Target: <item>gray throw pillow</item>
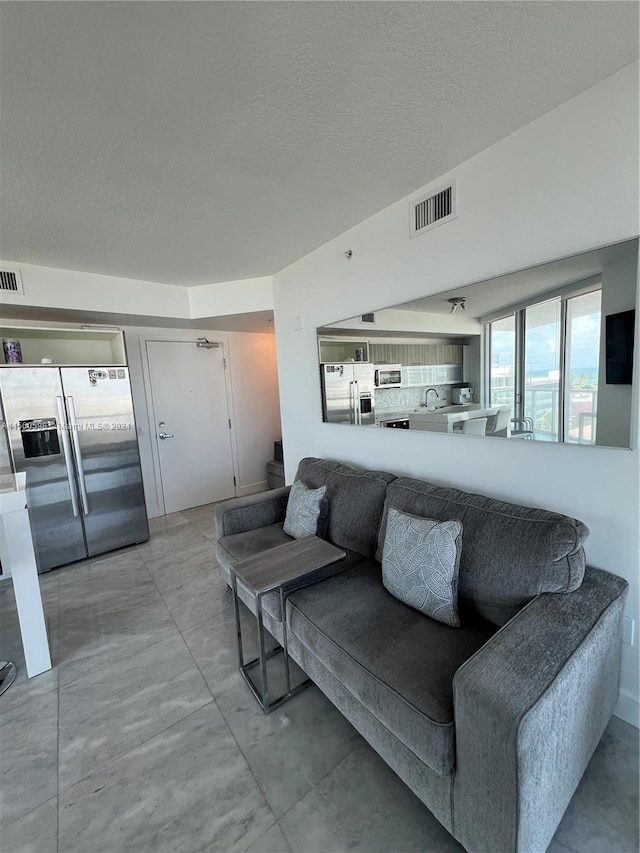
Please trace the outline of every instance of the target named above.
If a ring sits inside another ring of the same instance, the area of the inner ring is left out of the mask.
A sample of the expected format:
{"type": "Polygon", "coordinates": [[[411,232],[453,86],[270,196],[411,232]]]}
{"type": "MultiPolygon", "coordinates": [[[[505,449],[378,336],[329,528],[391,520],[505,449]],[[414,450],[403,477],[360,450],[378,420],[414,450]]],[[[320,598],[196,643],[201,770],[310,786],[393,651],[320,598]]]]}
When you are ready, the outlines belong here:
{"type": "Polygon", "coordinates": [[[326,485],[316,489],[309,489],[301,480],[297,480],[291,487],[283,529],[286,534],[296,539],[311,535],[316,535],[318,531],[318,524],[323,507],[324,498],[327,490],[326,485]]]}
{"type": "Polygon", "coordinates": [[[390,508],[383,549],[382,564],[383,585],[395,597],[432,618],[452,627],[460,627],[457,611],[458,574],[461,552],[462,524],[456,520],[441,522],[415,516],[390,508]]]}

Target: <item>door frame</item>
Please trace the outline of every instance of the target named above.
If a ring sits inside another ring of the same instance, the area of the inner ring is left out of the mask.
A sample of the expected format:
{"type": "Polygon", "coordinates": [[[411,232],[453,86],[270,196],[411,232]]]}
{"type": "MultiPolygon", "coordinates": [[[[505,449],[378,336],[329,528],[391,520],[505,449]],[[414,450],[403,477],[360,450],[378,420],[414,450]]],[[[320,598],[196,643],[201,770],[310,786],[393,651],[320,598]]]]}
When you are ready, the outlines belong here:
{"type": "MultiPolygon", "coordinates": [[[[148,343],[185,343],[197,347],[197,339],[184,336],[162,336],[157,334],[152,337],[140,337],[145,398],[150,433],[149,437],[154,473],[154,484],[157,503],[164,516],[166,511],[157,433],[157,421],[152,386],[148,343]]],[[[221,348],[225,366],[224,374],[225,386],[225,393],[228,416],[231,421],[230,438],[235,495],[238,495],[239,470],[237,444],[236,426],[230,377],[230,365],[228,340],[212,334],[208,339],[212,343],[217,343],[221,348]]]]}

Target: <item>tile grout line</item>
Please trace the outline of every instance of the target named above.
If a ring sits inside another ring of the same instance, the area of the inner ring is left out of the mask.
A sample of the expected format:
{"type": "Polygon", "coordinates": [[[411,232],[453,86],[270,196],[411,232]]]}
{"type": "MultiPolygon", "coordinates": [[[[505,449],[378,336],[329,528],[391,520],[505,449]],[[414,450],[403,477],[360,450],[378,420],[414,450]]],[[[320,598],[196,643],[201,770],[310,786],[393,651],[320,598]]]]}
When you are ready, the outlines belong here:
{"type": "MultiPolygon", "coordinates": [[[[194,529],[202,539],[205,542],[209,544],[213,544],[198,528],[197,526],[188,521],[187,520],[186,524],[178,525],[172,528],[168,528],[166,531],[156,531],[155,534],[162,533],[166,534],[170,530],[178,530],[182,529],[188,525],[194,529]]],[[[148,543],[146,543],[137,549],[139,555],[145,566],[149,571],[148,564],[143,551],[142,552],[141,548],[147,547],[148,543]]],[[[174,552],[173,549],[166,552],[163,556],[171,555],[174,552]]],[[[179,546],[174,549],[177,556],[180,552],[181,548],[179,546]]],[[[159,558],[157,555],[150,558],[149,563],[159,558]]]]}
{"type": "MultiPolygon", "coordinates": [[[[2,834],[2,831],[7,830],[30,815],[38,809],[54,801],[55,800],[57,804],[58,796],[56,793],[42,802],[35,805],[18,817],[12,819],[0,827],[0,838],[2,834]]],[[[58,822],[57,815],[57,808],[56,811],[56,826],[58,822]]]]}
{"type": "MultiPolygon", "coordinates": [[[[356,744],[326,773],[316,782],[314,783],[308,779],[306,780],[312,789],[306,793],[294,803],[278,818],[278,822],[282,821],[296,805],[297,805],[314,791],[320,795],[324,799],[328,799],[318,787],[330,774],[334,772],[355,752],[358,747],[358,741],[356,744]]],[[[284,828],[280,827],[287,838],[284,828]]],[[[358,732],[358,736],[363,740],[362,736],[358,732]]]]}
{"type": "Polygon", "coordinates": [[[267,807],[273,816],[274,824],[266,830],[262,837],[271,830],[273,826],[278,824],[278,820],[272,807],[268,800],[265,792],[256,776],[252,767],[247,757],[241,747],[222,710],[214,697],[213,701],[221,717],[248,769],[255,782],[258,789],[261,793],[267,807]]]}
{"type": "MultiPolygon", "coordinates": [[[[182,631],[178,625],[166,601],[162,592],[159,588],[155,581],[155,578],[151,575],[155,587],[170,615],[176,629],[180,637],[203,681],[207,690],[211,696],[212,700],[215,701],[215,698],[200,667],[194,657],[188,644],[184,638],[182,631]]],[[[188,628],[184,630],[191,630],[188,628]]]]}
{"type": "MultiPolygon", "coordinates": [[[[178,626],[174,617],[174,623],[189,654],[195,666],[200,674],[211,697],[223,721],[239,752],[242,756],[248,769],[274,818],[276,825],[278,821],[266,797],[266,794],[259,782],[248,760],[239,744],[210,687],[200,666],[194,656],[181,630],[178,626]]],[[[164,597],[161,591],[156,584],[156,588],[164,602],[164,597]]],[[[214,617],[208,616],[203,622],[214,617]]],[[[191,626],[184,631],[190,630],[195,626],[191,626]]],[[[271,827],[266,831],[270,831],[271,827]]]]}
{"type": "MultiPolygon", "coordinates": [[[[190,656],[204,681],[206,687],[212,697],[212,701],[216,708],[229,733],[235,744],[238,751],[242,757],[258,789],[261,793],[266,804],[274,819],[274,824],[266,830],[262,837],[276,825],[278,825],[278,820],[268,800],[265,792],[255,774],[251,765],[241,747],[222,710],[218,704],[206,679],[188,644],[184,638],[182,631],[178,626],[174,618],[174,623],[190,656]]],[[[156,588],[164,601],[164,598],[161,591],[156,584],[156,588]]],[[[203,622],[215,617],[216,613],[212,616],[208,616],[203,622]]],[[[191,630],[195,626],[191,626],[184,631],[191,630]]],[[[196,525],[191,525],[197,529],[196,525]]],[[[289,843],[287,838],[287,845],[289,843]]]]}
{"type": "MultiPolygon", "coordinates": [[[[178,627],[177,623],[163,596],[148,565],[140,553],[140,568],[144,567],[158,594],[169,614],[176,630],[179,635],[204,683],[207,692],[211,698],[198,708],[190,712],[180,719],[175,721],[135,746],[95,768],[81,778],[61,789],[60,775],[61,723],[60,713],[61,709],[61,701],[60,690],[64,687],[70,687],[86,676],[74,680],[65,685],[61,685],[59,679],[57,685],[53,689],[57,690],[57,709],[58,715],[56,753],[57,757],[56,776],[56,851],[60,850],[60,794],[83,782],[95,773],[103,770],[110,765],[136,749],[140,748],[154,738],[160,736],[169,729],[189,718],[193,714],[213,703],[255,783],[258,791],[262,794],[264,802],[272,816],[273,822],[263,835],[277,825],[283,833],[287,844],[290,848],[289,841],[284,833],[274,812],[267,799],[266,794],[255,775],[251,766],[214,696],[199,665],[183,635],[183,630],[178,627]]],[[[60,629],[60,606],[61,596],[59,576],[55,585],[58,622],[58,632],[60,629]]],[[[15,820],[20,820],[26,815],[46,804],[40,803],[15,820]]],[[[192,525],[209,543],[213,545],[213,541],[207,538],[196,526],[192,525]]],[[[205,620],[212,618],[220,614],[214,613],[205,620]]],[[[134,652],[125,659],[136,656],[134,652]]],[[[198,626],[189,626],[185,631],[198,626]]],[[[213,568],[217,565],[214,561],[213,568]]]]}
{"type": "MultiPolygon", "coordinates": [[[[156,585],[152,574],[142,556],[138,552],[136,548],[134,553],[138,554],[141,562],[140,566],[134,567],[135,572],[143,568],[146,572],[150,582],[158,594],[169,616],[175,625],[175,621],[171,612],[165,602],[156,585]]],[[[75,685],[83,679],[92,675],[92,672],[88,672],[83,675],[77,677],[64,684],[60,683],[60,673],[58,679],[58,689],[65,689],[75,685]]],[[[118,660],[125,661],[139,653],[140,649],[127,654],[118,660]]],[[[149,648],[169,638],[165,636],[164,640],[156,640],[143,648],[149,648]]]]}
{"type": "MultiPolygon", "coordinates": [[[[236,687],[232,687],[215,697],[205,677],[187,642],[184,638],[182,630],[178,626],[174,618],[174,623],[196,667],[200,673],[211,696],[224,722],[258,787],[262,793],[263,797],[275,820],[275,825],[278,825],[290,849],[293,850],[289,839],[285,831],[280,822],[296,805],[314,790],[320,792],[316,786],[320,784],[328,775],[336,770],[352,753],[357,748],[355,746],[314,784],[307,779],[311,789],[296,800],[280,817],[276,817],[275,813],[268,800],[266,793],[255,774],[246,754],[243,750],[216,699],[225,695],[236,687]]],[[[209,616],[196,625],[190,626],[183,630],[187,631],[204,623],[219,614],[213,614],[213,616],[209,616]]],[[[164,599],[162,592],[156,584],[156,588],[161,597],[164,599]]],[[[194,523],[193,526],[201,533],[202,533],[194,523]]],[[[152,578],[155,585],[155,579],[152,574],[152,578]]],[[[267,831],[271,830],[271,826],[267,831]]]]}
{"type": "MultiPolygon", "coordinates": [[[[62,789],[62,792],[66,791],[90,777],[94,773],[142,746],[150,740],[166,731],[174,725],[186,719],[193,713],[200,710],[210,704],[213,699],[213,698],[194,710],[190,712],[180,719],[151,735],[145,740],[128,750],[108,760],[92,770],[84,776],[62,789]]],[[[57,778],[57,797],[58,801],[57,818],[57,849],[59,853],[59,844],[60,784],[60,690],[75,685],[85,677],[91,677],[93,673],[89,672],[62,686],[58,680],[58,749],[57,778]]],[[[152,574],[143,558],[140,554],[141,566],[146,572],[168,613],[185,646],[186,644],[165,601],[156,584],[152,574]]],[[[172,638],[168,637],[163,640],[159,640],[144,648],[150,648],[172,638]]],[[[138,650],[121,659],[123,662],[139,654],[138,650]]],[[[207,693],[211,693],[203,677],[207,693]]]]}
{"type": "Polygon", "coordinates": [[[155,738],[165,733],[170,729],[177,725],[182,723],[191,716],[199,712],[213,703],[215,705],[215,700],[211,699],[188,713],[183,717],[171,723],[164,728],[154,733],[144,740],[124,752],[107,760],[76,781],[61,790],[59,793],[64,793],[68,791],[72,788],[84,782],[97,772],[101,772],[117,761],[122,759],[134,751],[141,748],[155,738]]]}

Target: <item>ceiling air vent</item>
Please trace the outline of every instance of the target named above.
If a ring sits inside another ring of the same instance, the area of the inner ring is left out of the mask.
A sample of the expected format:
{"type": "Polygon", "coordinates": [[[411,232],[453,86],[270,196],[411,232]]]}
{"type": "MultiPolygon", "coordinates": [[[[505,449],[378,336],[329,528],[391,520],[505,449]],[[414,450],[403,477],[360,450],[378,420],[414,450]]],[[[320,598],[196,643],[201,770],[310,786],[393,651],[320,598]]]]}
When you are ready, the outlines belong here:
{"type": "Polygon", "coordinates": [[[7,292],[20,294],[24,294],[20,271],[18,270],[10,270],[2,269],[0,272],[0,292],[7,292]]]}
{"type": "Polygon", "coordinates": [[[457,199],[456,184],[454,180],[452,183],[425,197],[410,202],[410,236],[414,237],[457,217],[457,199]]]}
{"type": "Polygon", "coordinates": [[[375,324],[375,314],[373,313],[369,313],[361,315],[361,323],[366,324],[375,324]]]}

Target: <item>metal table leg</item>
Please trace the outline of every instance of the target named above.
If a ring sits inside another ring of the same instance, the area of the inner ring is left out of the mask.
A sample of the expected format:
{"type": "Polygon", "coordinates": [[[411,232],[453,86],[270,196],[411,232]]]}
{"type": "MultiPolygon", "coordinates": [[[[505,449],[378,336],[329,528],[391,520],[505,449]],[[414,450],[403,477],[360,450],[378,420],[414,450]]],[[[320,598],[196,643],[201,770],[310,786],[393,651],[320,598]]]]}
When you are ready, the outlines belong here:
{"type": "Polygon", "coordinates": [[[268,652],[265,645],[262,601],[262,595],[256,595],[256,608],[255,612],[258,636],[259,656],[245,663],[244,658],[242,640],[242,633],[237,586],[237,577],[232,570],[232,590],[238,647],[239,671],[266,715],[300,692],[311,683],[311,679],[306,679],[292,690],[291,685],[287,630],[286,625],[286,595],[281,587],[279,591],[282,619],[283,643],[268,652]],[[269,698],[267,661],[282,652],[285,675],[285,693],[270,703],[269,698]],[[262,684],[260,690],[249,674],[251,670],[260,666],[262,684]]]}

